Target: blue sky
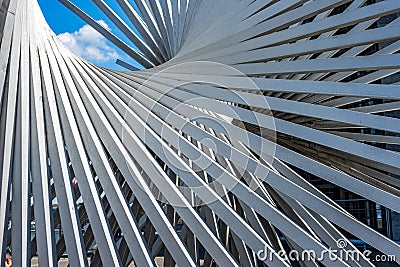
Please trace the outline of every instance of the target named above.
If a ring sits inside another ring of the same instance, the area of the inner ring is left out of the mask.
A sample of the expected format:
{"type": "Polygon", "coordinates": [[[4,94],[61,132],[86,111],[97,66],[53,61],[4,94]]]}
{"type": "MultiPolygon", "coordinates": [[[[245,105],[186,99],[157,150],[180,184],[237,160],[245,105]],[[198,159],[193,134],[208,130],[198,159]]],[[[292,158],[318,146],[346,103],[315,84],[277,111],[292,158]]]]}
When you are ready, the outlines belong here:
{"type": "MultiPolygon", "coordinates": [[[[56,0],[38,0],[40,6],[48,23],[54,32],[61,37],[62,41],[68,45],[73,51],[90,61],[101,66],[113,69],[124,69],[115,64],[116,57],[135,66],[138,66],[134,60],[128,57],[125,53],[103,38],[98,35],[91,27],[56,0]]],[[[94,4],[89,0],[73,0],[72,2],[96,20],[103,20],[109,29],[121,39],[130,45],[132,45],[128,39],[120,33],[120,32],[94,4]]],[[[115,10],[124,20],[127,24],[133,27],[122,11],[119,7],[115,0],[106,0],[107,4],[115,10]]]]}

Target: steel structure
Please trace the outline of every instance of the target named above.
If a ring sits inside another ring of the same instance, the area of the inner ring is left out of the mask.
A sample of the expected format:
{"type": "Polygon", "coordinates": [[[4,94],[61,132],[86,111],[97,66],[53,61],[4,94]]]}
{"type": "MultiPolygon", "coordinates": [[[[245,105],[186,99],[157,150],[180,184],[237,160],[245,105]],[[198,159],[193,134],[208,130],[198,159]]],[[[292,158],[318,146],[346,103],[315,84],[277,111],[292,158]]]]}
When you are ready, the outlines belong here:
{"type": "Polygon", "coordinates": [[[384,148],[386,144],[400,144],[400,120],[385,115],[387,111],[400,110],[400,84],[376,84],[383,78],[400,72],[400,19],[390,15],[400,11],[400,1],[332,0],[136,0],[117,0],[122,14],[117,14],[102,0],[92,0],[132,43],[126,43],[68,0],[61,2],[145,68],[137,71],[113,71],[96,66],[73,54],[57,38],[47,24],[35,0],[1,0],[0,91],[0,168],[1,172],[0,233],[0,263],[4,265],[5,249],[12,246],[14,266],[30,266],[33,255],[38,255],[40,266],[55,266],[62,255],[67,253],[70,266],[88,266],[87,250],[96,244],[91,266],[125,266],[132,262],[139,266],[155,266],[155,257],[162,254],[164,266],[256,266],[263,263],[269,266],[287,266],[293,264],[279,252],[283,250],[314,251],[317,256],[327,251],[326,257],[298,262],[303,266],[317,266],[318,261],[327,266],[373,266],[374,262],[365,256],[345,237],[350,233],[386,255],[395,255],[400,264],[400,246],[393,241],[358,220],[312,185],[300,174],[306,172],[400,213],[400,154],[384,148]],[[354,250],[354,258],[334,258],[328,248],[340,251],[354,250]],[[56,238],[54,231],[62,226],[62,234],[56,238]],[[384,26],[376,22],[391,18],[384,26]],[[35,235],[30,235],[34,221],[35,235]]]}

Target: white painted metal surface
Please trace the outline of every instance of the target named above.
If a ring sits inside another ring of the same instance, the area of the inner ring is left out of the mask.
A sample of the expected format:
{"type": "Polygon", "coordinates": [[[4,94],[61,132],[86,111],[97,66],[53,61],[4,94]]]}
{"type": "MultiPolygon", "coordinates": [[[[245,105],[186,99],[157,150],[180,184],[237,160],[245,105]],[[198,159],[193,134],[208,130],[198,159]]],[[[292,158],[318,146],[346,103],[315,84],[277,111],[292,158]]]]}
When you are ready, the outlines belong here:
{"type": "MultiPolygon", "coordinates": [[[[37,256],[40,266],[55,266],[63,254],[67,255],[70,266],[126,266],[133,262],[138,266],[155,266],[155,258],[162,254],[164,266],[262,266],[288,266],[293,263],[281,254],[281,250],[314,251],[318,258],[297,260],[303,266],[317,266],[318,261],[327,266],[374,266],[373,260],[363,255],[346,237],[345,230],[385,255],[393,255],[400,264],[400,245],[359,220],[309,182],[303,174],[308,173],[391,210],[400,212],[400,153],[388,149],[387,144],[400,144],[399,120],[384,112],[400,110],[400,85],[395,79],[400,66],[399,0],[389,0],[377,2],[361,0],[314,1],[296,0],[154,0],[116,1],[121,8],[120,13],[111,9],[105,0],[91,0],[132,43],[126,43],[68,0],[58,0],[146,69],[133,71],[117,71],[100,68],[75,55],[59,41],[47,24],[35,0],[2,0],[1,5],[0,82],[0,166],[1,170],[0,221],[0,264],[4,265],[6,248],[12,247],[14,266],[30,266],[32,258],[37,256]],[[332,257],[343,251],[354,251],[356,258],[332,257]],[[385,77],[392,77],[393,84],[380,84],[385,77]],[[90,262],[86,251],[96,251],[90,262]]],[[[121,66],[134,69],[129,63],[118,61],[121,66]]]]}

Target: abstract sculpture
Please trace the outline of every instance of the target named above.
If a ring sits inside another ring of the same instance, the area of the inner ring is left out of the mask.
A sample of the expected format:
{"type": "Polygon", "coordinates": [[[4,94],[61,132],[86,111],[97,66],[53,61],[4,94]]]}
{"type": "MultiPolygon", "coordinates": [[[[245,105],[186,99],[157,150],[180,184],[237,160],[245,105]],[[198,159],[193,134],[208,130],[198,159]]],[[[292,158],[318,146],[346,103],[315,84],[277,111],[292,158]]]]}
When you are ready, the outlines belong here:
{"type": "Polygon", "coordinates": [[[349,233],[387,255],[394,255],[400,264],[400,245],[358,220],[304,178],[304,173],[311,174],[399,213],[400,210],[400,154],[388,148],[385,144],[400,144],[400,122],[384,112],[399,110],[400,85],[375,83],[400,71],[400,19],[392,16],[400,11],[400,0],[390,0],[374,3],[364,0],[239,0],[135,0],[135,7],[126,0],[117,0],[129,22],[125,21],[101,0],[92,0],[135,46],[127,44],[67,0],[59,0],[146,69],[135,71],[113,71],[96,66],[73,54],[57,38],[47,25],[35,0],[1,0],[0,94],[0,168],[1,172],[0,219],[0,263],[4,264],[6,247],[12,246],[14,266],[30,266],[31,258],[38,256],[40,266],[54,266],[66,251],[70,266],[88,266],[87,251],[96,243],[92,266],[125,266],[133,262],[138,266],[153,266],[157,256],[162,255],[164,266],[239,266],[257,266],[263,262],[269,266],[287,266],[293,264],[278,251],[313,251],[317,254],[354,250],[353,259],[325,257],[298,262],[305,266],[316,266],[318,261],[325,265],[374,266],[372,262],[347,239],[349,233]],[[55,239],[55,230],[62,226],[62,234],[55,239]],[[31,238],[32,221],[35,225],[35,235],[31,238]]]}

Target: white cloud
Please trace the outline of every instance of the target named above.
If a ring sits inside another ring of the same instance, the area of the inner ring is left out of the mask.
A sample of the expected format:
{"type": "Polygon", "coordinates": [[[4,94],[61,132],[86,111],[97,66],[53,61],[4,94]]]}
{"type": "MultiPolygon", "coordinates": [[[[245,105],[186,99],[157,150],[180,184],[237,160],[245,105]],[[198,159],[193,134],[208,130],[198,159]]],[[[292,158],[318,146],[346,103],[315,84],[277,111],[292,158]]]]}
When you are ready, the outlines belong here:
{"type": "MultiPolygon", "coordinates": [[[[58,35],[59,39],[72,51],[78,55],[90,61],[97,63],[103,63],[113,61],[117,59],[119,55],[115,49],[107,44],[106,39],[94,29],[90,26],[86,24],[78,30],[74,32],[68,32],[62,33],[58,35]]],[[[102,20],[97,21],[103,26],[108,29],[109,29],[108,25],[102,20]]]]}

